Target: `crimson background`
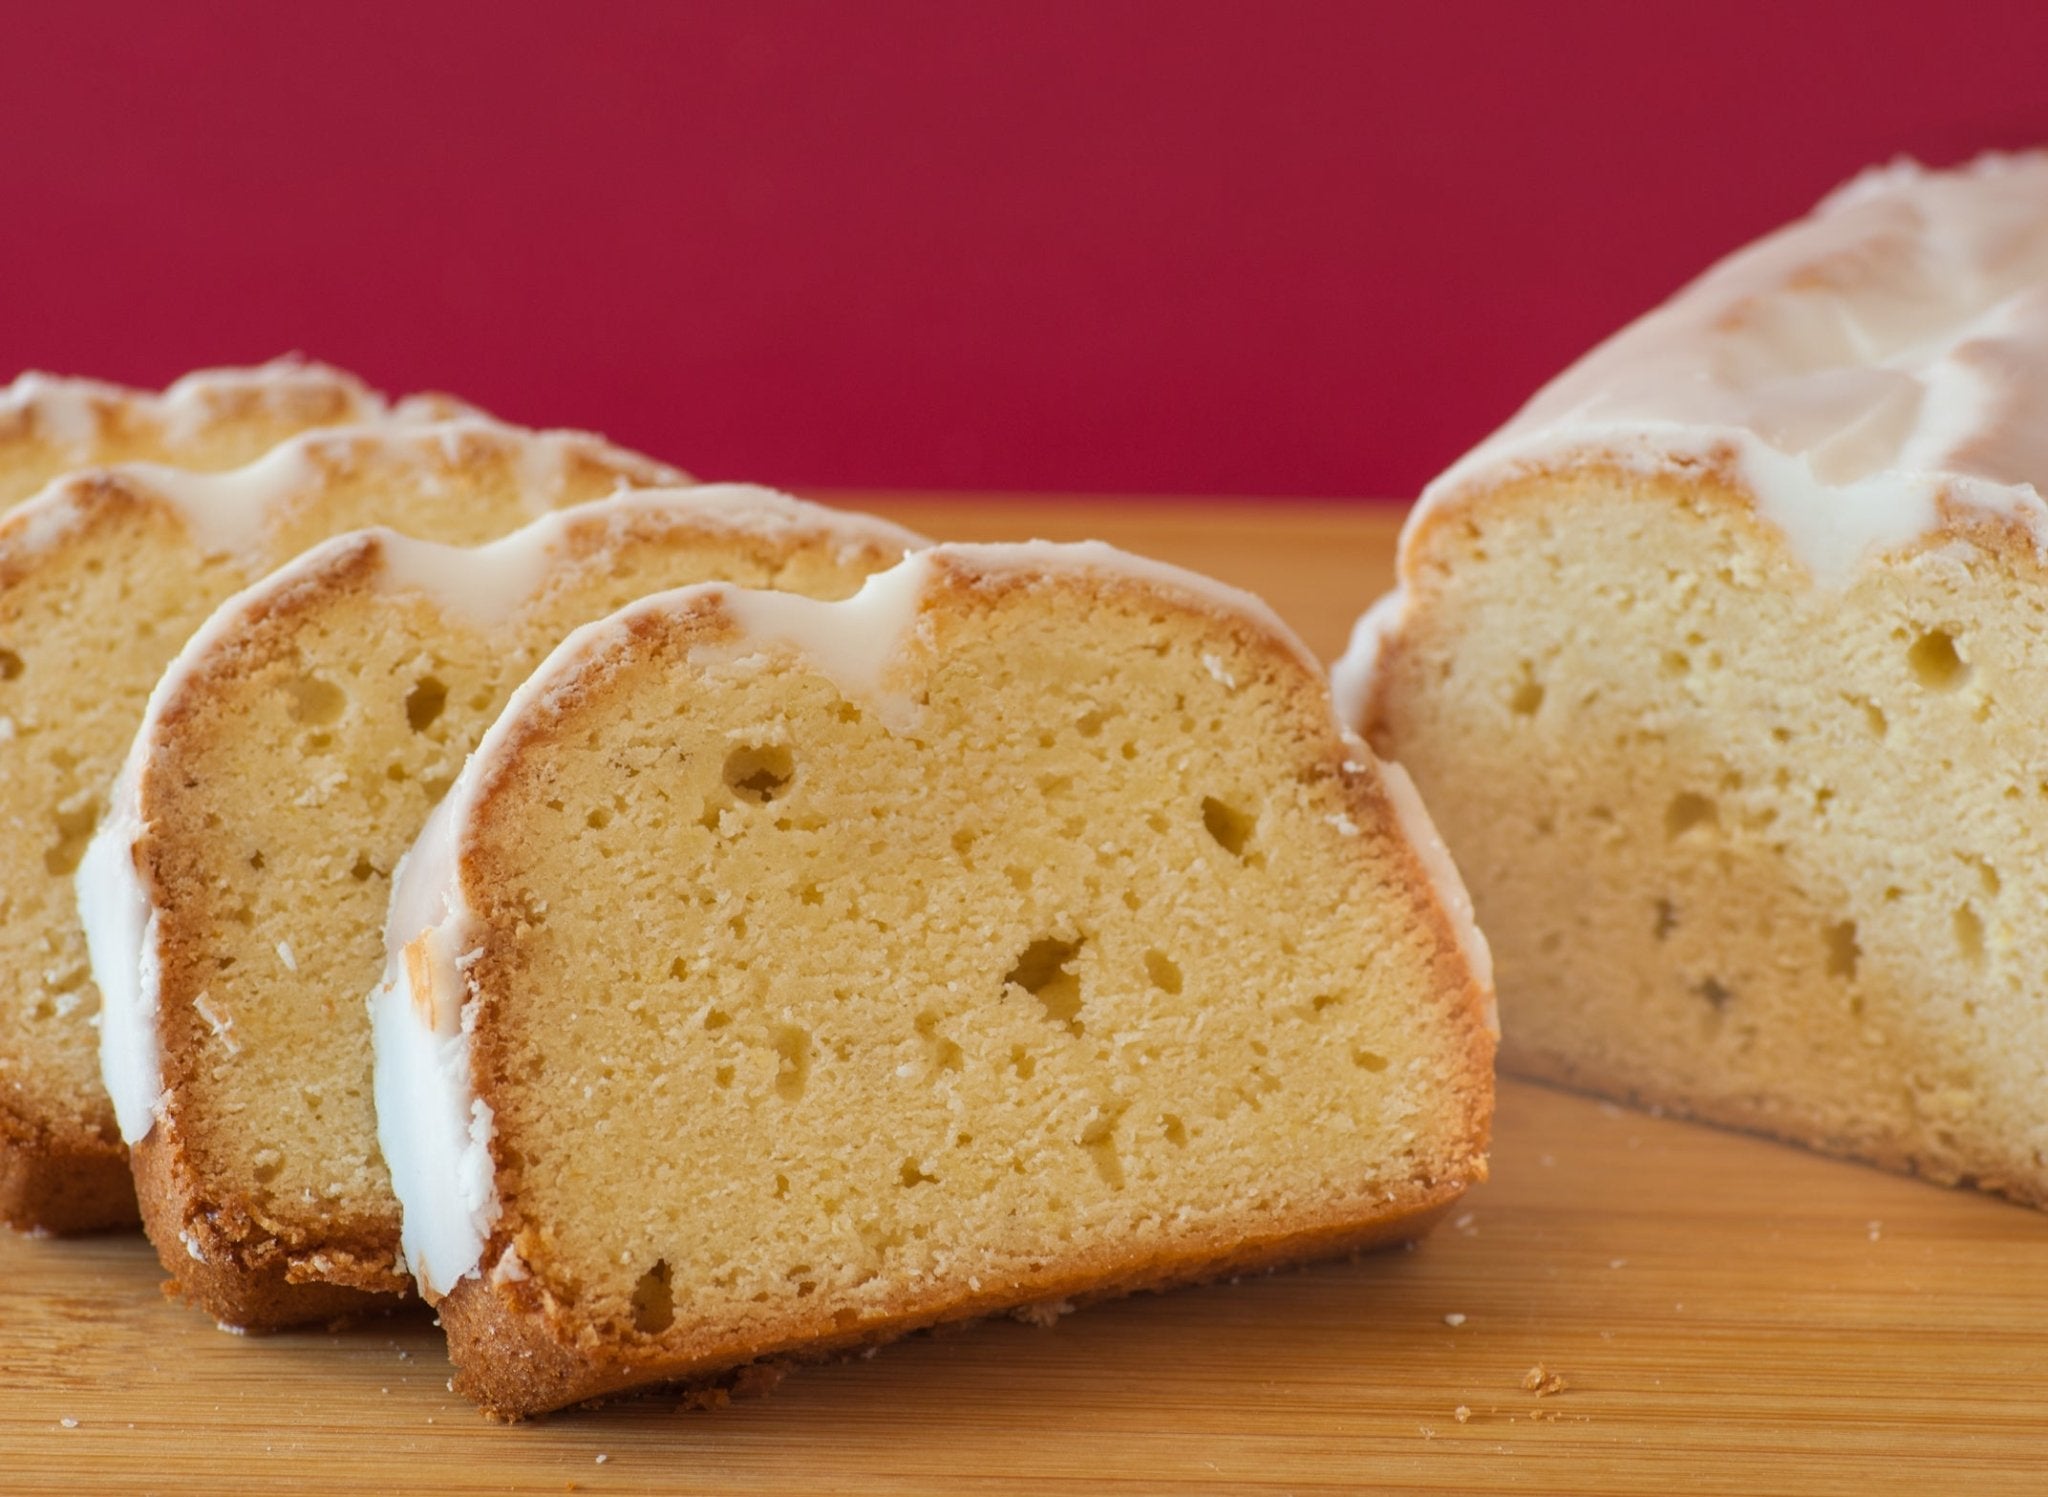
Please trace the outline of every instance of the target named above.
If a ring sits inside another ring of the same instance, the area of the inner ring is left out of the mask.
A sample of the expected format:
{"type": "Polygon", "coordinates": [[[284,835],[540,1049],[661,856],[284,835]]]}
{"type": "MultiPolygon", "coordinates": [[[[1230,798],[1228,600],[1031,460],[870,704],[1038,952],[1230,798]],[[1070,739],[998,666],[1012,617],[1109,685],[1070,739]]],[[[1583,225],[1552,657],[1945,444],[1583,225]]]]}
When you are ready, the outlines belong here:
{"type": "Polygon", "coordinates": [[[493,6],[7,5],[0,54],[0,361],[156,384],[189,367],[303,348],[396,389],[445,386],[519,421],[593,426],[711,476],[785,484],[1405,496],[1581,349],[1734,244],[1794,214],[1859,165],[1905,151],[1936,161],[2048,139],[2048,3],[1516,4],[944,3],[500,4],[493,6]]]}

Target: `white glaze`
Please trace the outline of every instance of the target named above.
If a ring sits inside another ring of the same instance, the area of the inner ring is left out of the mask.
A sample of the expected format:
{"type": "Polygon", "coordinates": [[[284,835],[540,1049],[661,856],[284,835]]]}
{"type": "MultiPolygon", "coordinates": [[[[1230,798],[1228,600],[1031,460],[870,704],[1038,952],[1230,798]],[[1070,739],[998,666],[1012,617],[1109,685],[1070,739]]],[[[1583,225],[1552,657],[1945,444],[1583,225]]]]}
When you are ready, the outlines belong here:
{"type": "MultiPolygon", "coordinates": [[[[1286,646],[1313,676],[1321,670],[1303,643],[1259,598],[1208,578],[1093,542],[1063,545],[1039,541],[1007,545],[943,545],[912,554],[844,601],[828,602],[709,583],[652,596],[572,633],[513,695],[394,875],[385,975],[371,995],[379,1139],[402,1208],[405,1257],[430,1303],[479,1270],[500,1207],[490,1160],[491,1117],[474,1088],[469,1045],[481,996],[465,975],[464,958],[481,931],[463,888],[460,855],[474,812],[522,722],[576,680],[585,666],[630,645],[634,621],[712,601],[740,626],[740,639],[699,646],[691,660],[712,665],[746,661],[772,646],[792,647],[845,693],[865,700],[886,721],[904,721],[916,708],[889,688],[888,668],[915,629],[921,596],[949,562],[971,576],[1019,576],[1042,586],[1064,574],[1096,572],[1137,581],[1246,621],[1286,646]],[[405,950],[410,945],[427,959],[432,990],[430,1002],[415,992],[405,950]]],[[[1433,886],[1491,1006],[1490,957],[1470,917],[1470,902],[1411,786],[1346,731],[1350,770],[1379,772],[1404,836],[1414,842],[1433,886]]]]}
{"type": "Polygon", "coordinates": [[[112,792],[110,808],[86,850],[75,875],[79,912],[101,1001],[99,1032],[101,1072],[124,1142],[132,1144],[147,1136],[158,1118],[163,1092],[156,1022],[158,1003],[156,919],[149,896],[135,863],[135,847],[144,830],[135,806],[140,759],[131,754],[112,792]]]}
{"type": "MultiPolygon", "coordinates": [[[[788,542],[806,533],[833,538],[843,559],[864,545],[904,551],[924,543],[915,533],[874,517],[825,508],[750,485],[719,485],[694,488],[634,490],[547,514],[516,531],[474,548],[418,540],[381,527],[337,536],[313,548],[219,605],[167,667],[155,687],[110,798],[109,810],[75,874],[78,905],[103,1006],[100,1033],[102,1072],[126,1142],[135,1143],[151,1129],[163,1094],[154,973],[155,906],[135,867],[134,848],[144,831],[139,800],[142,770],[156,746],[159,723],[178,706],[198,669],[234,644],[250,620],[266,615],[279,599],[367,545],[379,551],[379,588],[424,592],[440,605],[486,626],[502,621],[540,592],[563,555],[567,535],[594,522],[603,522],[617,539],[635,519],[702,524],[708,529],[788,542]]],[[[292,966],[289,945],[279,943],[279,958],[292,966]]]]}
{"type": "Polygon", "coordinates": [[[268,403],[281,404],[293,393],[309,390],[341,393],[356,420],[369,420],[387,412],[386,401],[348,373],[323,365],[288,356],[257,367],[201,370],[183,376],[160,393],[134,389],[94,379],[26,372],[0,392],[0,417],[16,411],[30,413],[37,433],[78,460],[88,460],[110,408],[123,409],[136,419],[156,425],[167,447],[175,449],[205,438],[217,407],[230,397],[254,391],[268,403]]]}
{"type": "Polygon", "coordinates": [[[470,1038],[476,1019],[464,962],[471,948],[474,920],[460,898],[449,797],[438,806],[394,877],[385,976],[368,998],[375,1057],[374,1089],[379,1145],[402,1207],[401,1254],[428,1302],[434,1303],[476,1266],[500,1210],[490,1152],[493,1117],[471,1085],[470,1038]],[[416,993],[404,946],[416,940],[418,957],[431,969],[431,993],[416,993]]]}
{"type": "MultiPolygon", "coordinates": [[[[1587,354],[1427,488],[1404,529],[1403,555],[1425,517],[1441,506],[1518,475],[1595,461],[1650,474],[1701,464],[1719,470],[1745,490],[1821,586],[1843,586],[1867,560],[1935,530],[1941,501],[2018,521],[2048,551],[2048,317],[2048,153],[1985,157],[1957,171],[1929,172],[1907,161],[1866,172],[1824,200],[1813,214],[1725,258],[1672,299],[1587,354]]],[[[1333,671],[1347,722],[1361,723],[1380,642],[1400,626],[1400,594],[1376,603],[1333,671]]]]}
{"type": "Polygon", "coordinates": [[[1332,698],[1340,720],[1349,727],[1362,724],[1374,675],[1384,644],[1398,630],[1404,605],[1402,594],[1396,589],[1382,596],[1355,621],[1346,650],[1330,670],[1332,698]]]}
{"type": "Polygon", "coordinates": [[[1407,841],[1415,849],[1436,894],[1438,904],[1449,919],[1461,949],[1484,994],[1483,1018],[1490,1033],[1498,1038],[1500,1033],[1490,948],[1475,921],[1473,903],[1452,858],[1409,775],[1399,764],[1388,762],[1380,765],[1381,782],[1407,841]]]}

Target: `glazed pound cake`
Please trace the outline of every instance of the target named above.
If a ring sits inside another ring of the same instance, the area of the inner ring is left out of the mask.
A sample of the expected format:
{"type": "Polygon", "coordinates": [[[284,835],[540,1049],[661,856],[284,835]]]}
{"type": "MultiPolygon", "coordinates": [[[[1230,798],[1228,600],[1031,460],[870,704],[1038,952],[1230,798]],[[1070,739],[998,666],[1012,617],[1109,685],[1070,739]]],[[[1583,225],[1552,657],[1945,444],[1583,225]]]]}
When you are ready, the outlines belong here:
{"type": "Polygon", "coordinates": [[[934,547],[833,604],[713,585],[662,595],[577,632],[513,697],[399,871],[374,1017],[379,1137],[404,1209],[404,1253],[449,1332],[459,1388],[499,1415],[528,1415],[648,1382],[705,1378],[755,1358],[820,1355],[926,1325],[1069,1296],[1105,1295],[1412,1237],[1484,1172],[1492,1044],[1486,956],[1449,863],[1407,783],[1336,726],[1320,671],[1278,621],[1251,597],[1100,546],[934,547]]]}
{"type": "Polygon", "coordinates": [[[0,1009],[0,1219],[21,1227],[70,1232],[134,1222],[136,1208],[125,1155],[99,1076],[94,1032],[97,1004],[71,883],[110,786],[160,672],[216,604],[314,543],[339,532],[386,521],[426,537],[466,543],[504,533],[543,513],[627,487],[675,483],[673,471],[583,435],[530,433],[473,418],[452,423],[386,424],[304,434],[247,467],[209,476],[138,464],[68,477],[0,520],[0,825],[0,1009]]]}
{"type": "Polygon", "coordinates": [[[1500,964],[1509,1069],[2048,1204],[2048,1007],[2032,957],[2048,940],[2038,881],[2048,858],[2048,390],[2048,157],[2032,154],[1939,173],[1902,165],[1861,177],[1804,220],[1736,255],[1580,363],[1429,489],[1402,539],[1399,594],[1365,618],[1340,673],[1355,723],[1413,772],[1468,880],[1500,964]]]}
{"type": "MultiPolygon", "coordinates": [[[[150,461],[206,472],[242,466],[288,438],[311,428],[368,422],[386,414],[386,402],[349,374],[300,359],[281,359],[259,367],[206,370],[187,375],[159,393],[134,390],[93,380],[28,373],[0,390],[0,513],[28,498],[67,471],[118,462],[150,461]]],[[[408,401],[399,410],[417,410],[420,402],[408,401]]]]}
{"type": "Polygon", "coordinates": [[[923,541],[900,528],[751,488],[719,486],[628,494],[558,513],[478,549],[459,549],[367,530],[326,542],[221,607],[164,673],[77,882],[102,1005],[103,1074],[131,1157],[145,1226],[185,1297],[228,1326],[269,1329],[361,1309],[411,1286],[399,1260],[399,1209],[376,1145],[369,1022],[362,1002],[382,972],[390,872],[511,692],[571,629],[649,593],[711,578],[840,598],[923,541]]]}

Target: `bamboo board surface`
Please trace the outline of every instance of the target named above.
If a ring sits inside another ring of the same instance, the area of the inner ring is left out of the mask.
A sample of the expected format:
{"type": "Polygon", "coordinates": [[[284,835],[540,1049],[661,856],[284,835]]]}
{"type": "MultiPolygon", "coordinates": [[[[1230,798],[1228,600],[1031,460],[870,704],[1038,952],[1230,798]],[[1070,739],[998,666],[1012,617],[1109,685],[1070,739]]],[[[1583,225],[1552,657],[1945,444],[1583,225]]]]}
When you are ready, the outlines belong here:
{"type": "MultiPolygon", "coordinates": [[[[2048,1216],[1510,1080],[1502,1085],[1492,1179],[1417,1249],[1095,1307],[1042,1329],[1005,1321],[894,1345],[865,1360],[797,1372],[769,1396],[688,1414],[660,1395],[518,1427],[491,1426],[446,1390],[446,1356],[424,1312],[338,1332],[231,1338],[159,1294],[155,1257],[139,1237],[63,1242],[0,1235],[0,1492],[1261,1492],[2048,1492],[2048,1216]],[[1539,1363],[1567,1385],[1543,1398],[1522,1387],[1539,1363]]],[[[1326,658],[1390,574],[1394,520],[1385,510],[1022,499],[869,501],[935,536],[1099,536],[1262,591],[1326,658]]]]}

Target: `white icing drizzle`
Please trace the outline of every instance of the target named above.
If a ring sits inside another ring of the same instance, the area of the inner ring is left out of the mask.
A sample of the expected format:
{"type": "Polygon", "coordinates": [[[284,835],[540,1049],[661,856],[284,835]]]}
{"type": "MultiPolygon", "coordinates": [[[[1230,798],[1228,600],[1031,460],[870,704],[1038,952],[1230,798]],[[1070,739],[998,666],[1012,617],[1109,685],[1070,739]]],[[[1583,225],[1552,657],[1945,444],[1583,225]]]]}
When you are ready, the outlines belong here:
{"type": "Polygon", "coordinates": [[[1932,173],[1906,162],[1866,173],[1825,200],[1811,215],[1726,258],[1664,305],[1602,344],[1538,393],[1519,414],[1427,488],[1417,516],[1464,492],[1525,471],[1597,458],[1645,471],[1724,461],[1823,586],[1843,584],[1867,555],[1906,543],[1935,527],[1940,498],[2021,520],[2043,541],[2048,517],[2037,488],[2048,481],[2048,153],[1985,157],[1960,170],[1932,173]]]}
{"type": "Polygon", "coordinates": [[[288,356],[256,367],[201,370],[185,375],[159,393],[134,389],[100,380],[27,372],[0,391],[0,417],[12,412],[30,412],[39,436],[80,460],[88,459],[101,434],[107,410],[118,408],[159,429],[166,447],[175,450],[203,439],[223,404],[233,407],[235,397],[252,393],[274,408],[285,406],[292,395],[309,391],[344,395],[347,408],[360,421],[382,416],[388,408],[384,399],[342,370],[288,356]]]}
{"type": "Polygon", "coordinates": [[[1341,723],[1353,728],[1361,726],[1367,709],[1371,686],[1385,641],[1397,633],[1405,604],[1404,595],[1397,589],[1386,593],[1355,621],[1347,649],[1330,670],[1332,698],[1341,723]]]}
{"type": "MultiPolygon", "coordinates": [[[[1758,514],[1777,528],[1820,586],[1841,587],[1870,559],[1935,531],[1946,502],[2018,521],[2048,550],[2048,512],[2039,489],[2048,482],[2048,153],[1986,156],[1959,170],[1932,173],[1906,160],[1866,172],[1824,200],[1812,214],[1725,258],[1669,301],[1603,343],[1546,386],[1514,418],[1428,486],[1403,531],[1403,562],[1422,521],[1439,507],[1521,474],[1598,461],[1645,474],[1711,464],[1749,492],[1758,514]]],[[[1348,723],[1361,724],[1381,640],[1400,619],[1399,593],[1373,606],[1333,671],[1348,723]]]]}
{"type": "MultiPolygon", "coordinates": [[[[842,690],[899,719],[916,709],[888,690],[887,668],[915,626],[922,595],[949,562],[971,575],[1024,575],[1033,585],[1082,571],[1131,578],[1248,622],[1289,649],[1313,676],[1321,669],[1304,644],[1260,599],[1212,579],[1095,543],[934,546],[871,578],[853,598],[828,602],[710,583],[654,595],[572,633],[515,692],[394,874],[385,975],[371,997],[379,1139],[402,1209],[404,1253],[426,1299],[435,1302],[463,1278],[480,1272],[489,1235],[501,1212],[490,1161],[492,1118],[475,1090],[469,1055],[478,995],[465,976],[465,959],[480,933],[462,884],[459,854],[477,805],[523,721],[576,679],[583,667],[630,643],[634,621],[712,601],[739,626],[740,639],[699,646],[691,658],[711,663],[747,661],[768,646],[792,646],[842,690]],[[431,998],[416,991],[414,972],[430,978],[431,998]]],[[[1470,965],[1486,992],[1491,1025],[1491,959],[1470,915],[1470,902],[1425,811],[1399,769],[1380,765],[1362,742],[1346,731],[1347,769],[1379,773],[1403,834],[1413,843],[1470,965]]]]}
{"type": "Polygon", "coordinates": [[[1498,1039],[1500,1032],[1490,947],[1476,923],[1470,895],[1411,778],[1398,763],[1380,763],[1381,782],[1407,841],[1416,850],[1443,910],[1449,919],[1466,960],[1484,994],[1483,1019],[1490,1033],[1498,1039]]]}
{"type": "Polygon", "coordinates": [[[132,1144],[147,1136],[157,1120],[163,1096],[157,1027],[158,993],[157,919],[135,862],[135,847],[144,830],[136,807],[141,758],[132,753],[113,789],[109,812],[85,851],[76,874],[78,907],[101,1000],[99,1035],[101,1070],[123,1140],[132,1144]]]}
{"type": "MultiPolygon", "coordinates": [[[[100,1036],[102,1071],[125,1141],[135,1143],[152,1128],[163,1093],[154,970],[155,907],[135,867],[134,848],[144,831],[140,802],[141,776],[165,715],[175,710],[195,673],[281,598],[365,545],[378,549],[380,588],[424,592],[442,606],[487,627],[505,619],[544,588],[572,530],[601,521],[617,540],[633,521],[702,524],[709,533],[729,532],[787,543],[803,535],[823,536],[843,558],[865,546],[890,551],[922,546],[923,537],[879,518],[829,509],[747,484],[635,490],[549,513],[504,537],[472,548],[408,538],[384,527],[334,536],[222,603],[173,659],[153,689],[140,727],[111,793],[109,810],[75,874],[78,905],[103,1003],[100,1036]]],[[[279,957],[290,965],[289,946],[280,942],[279,957]]]]}

